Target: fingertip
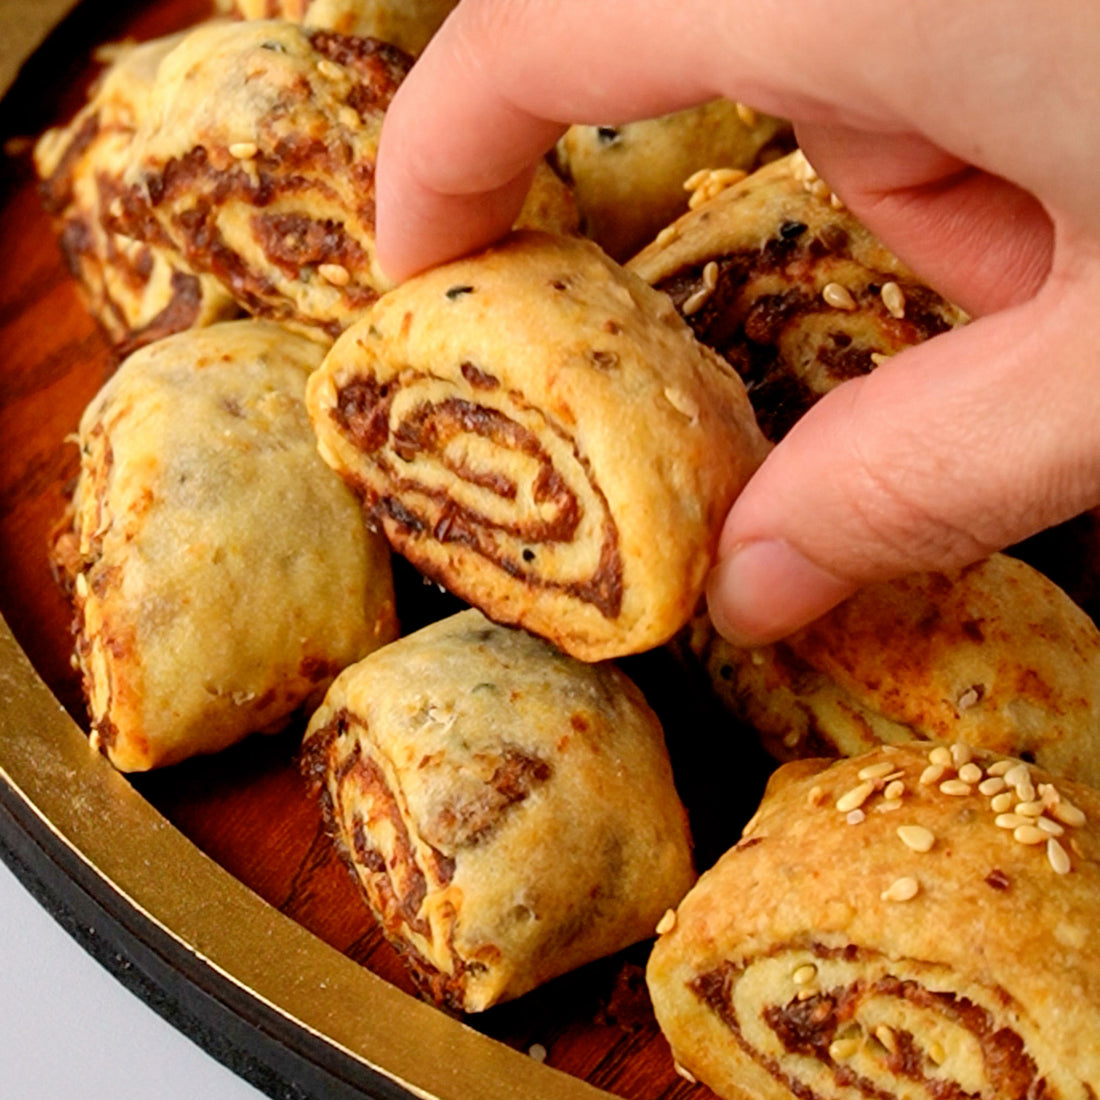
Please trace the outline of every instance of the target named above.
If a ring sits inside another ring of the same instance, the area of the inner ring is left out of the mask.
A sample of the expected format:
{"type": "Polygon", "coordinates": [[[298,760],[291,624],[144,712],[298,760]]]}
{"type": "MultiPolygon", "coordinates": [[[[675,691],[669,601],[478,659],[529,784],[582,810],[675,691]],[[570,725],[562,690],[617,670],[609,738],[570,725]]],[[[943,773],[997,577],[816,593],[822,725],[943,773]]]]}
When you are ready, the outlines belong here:
{"type": "Polygon", "coordinates": [[[734,547],[717,562],[708,579],[707,588],[708,611],[715,629],[729,641],[742,646],[767,644],[786,636],[824,614],[853,593],[857,587],[853,582],[839,578],[811,561],[783,539],[763,539],[734,547]]]}

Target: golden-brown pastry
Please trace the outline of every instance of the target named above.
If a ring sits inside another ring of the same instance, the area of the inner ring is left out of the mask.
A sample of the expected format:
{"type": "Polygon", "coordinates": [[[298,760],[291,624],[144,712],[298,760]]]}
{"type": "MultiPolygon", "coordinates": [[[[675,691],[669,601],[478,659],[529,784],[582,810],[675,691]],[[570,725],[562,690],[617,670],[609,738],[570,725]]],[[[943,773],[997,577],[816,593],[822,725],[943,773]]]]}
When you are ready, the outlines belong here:
{"type": "Polygon", "coordinates": [[[776,443],[816,400],[844,380],[867,373],[883,358],[965,322],[965,314],[921,282],[831,195],[799,150],[724,188],[721,175],[698,181],[703,194],[710,197],[663,231],[627,265],[653,285],[669,294],[700,340],[723,355],[744,378],[764,434],[776,443]]]}
{"type": "Polygon", "coordinates": [[[559,169],[573,184],[587,234],[621,262],[650,242],[657,233],[689,208],[684,183],[698,171],[710,168],[746,170],[759,166],[762,157],[787,151],[794,145],[789,122],[755,112],[726,99],[719,99],[664,116],[616,126],[573,125],[560,140],[555,152],[559,169]]]}
{"type": "Polygon", "coordinates": [[[584,660],[598,660],[655,647],[688,621],[700,594],[725,514],[765,450],[739,379],[719,357],[697,343],[668,302],[586,240],[520,232],[480,255],[436,268],[390,292],[335,344],[310,382],[307,399],[322,455],[357,490],[395,548],[425,573],[499,622],[524,626],[584,660]]]}
{"type": "Polygon", "coordinates": [[[124,49],[97,81],[85,105],[68,124],[47,130],[34,145],[34,161],[44,205],[52,217],[67,265],[79,284],[87,308],[122,355],[171,332],[228,318],[239,312],[230,295],[210,276],[196,274],[175,250],[137,241],[105,227],[112,203],[119,197],[134,135],[144,116],[159,64],[184,36],[174,35],[124,49]]]}
{"type": "Polygon", "coordinates": [[[708,871],[663,926],[646,972],[656,1014],[678,1064],[722,1097],[760,1100],[947,1097],[1090,1100],[1100,1092],[1100,943],[1093,931],[1100,902],[1100,796],[1088,787],[1060,780],[1015,760],[970,754],[965,747],[907,745],[835,763],[808,761],[785,765],[774,775],[759,811],[736,846],[708,871]]]}
{"type": "Polygon", "coordinates": [[[411,61],[404,53],[380,41],[310,30],[278,20],[200,24],[160,63],[147,114],[134,139],[116,226],[133,237],[172,246],[197,270],[215,276],[247,312],[332,337],[375,299],[386,282],[375,261],[373,175],[383,113],[411,61]]]}
{"type": "Polygon", "coordinates": [[[424,995],[455,1010],[475,1012],[521,994],[564,972],[648,938],[660,914],[680,899],[694,880],[687,817],[676,793],[660,724],[635,685],[612,664],[582,664],[527,633],[493,624],[470,609],[424,628],[374,653],[339,676],[308,726],[302,767],[320,791],[330,826],[372,909],[424,995]]]}
{"type": "Polygon", "coordinates": [[[343,34],[377,38],[392,44],[411,54],[418,54],[457,4],[458,0],[218,0],[217,8],[224,13],[247,19],[281,18],[317,29],[333,30],[343,34]]]}
{"type": "Polygon", "coordinates": [[[1100,786],[1100,629],[1048,578],[1023,562],[1001,554],[953,572],[919,574],[865,588],[820,619],[773,645],[744,649],[725,641],[703,617],[693,621],[689,644],[706,669],[718,697],[734,715],[758,731],[769,751],[781,761],[810,756],[856,755],[880,744],[915,739],[947,740],[958,736],[979,747],[1032,760],[1051,772],[1100,786]]]}
{"type": "Polygon", "coordinates": [[[338,671],[396,636],[389,547],[365,529],[356,499],[318,458],[303,401],[306,378],[324,353],[318,344],[269,322],[241,320],[173,335],[131,354],[91,402],[80,423],[81,469],[69,519],[54,548],[54,559],[69,578],[76,609],[76,652],[88,702],[93,741],[121,771],[138,771],[221,749],[254,731],[278,729],[300,707],[316,704],[338,671]]]}

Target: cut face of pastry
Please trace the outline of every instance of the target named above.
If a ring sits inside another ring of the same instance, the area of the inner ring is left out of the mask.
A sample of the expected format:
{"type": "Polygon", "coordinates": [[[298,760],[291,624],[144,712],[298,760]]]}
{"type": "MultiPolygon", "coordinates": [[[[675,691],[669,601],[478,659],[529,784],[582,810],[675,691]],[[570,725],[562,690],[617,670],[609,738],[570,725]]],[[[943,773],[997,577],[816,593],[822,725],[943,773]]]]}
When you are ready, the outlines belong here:
{"type": "Polygon", "coordinates": [[[765,155],[787,152],[793,145],[790,123],[750,110],[729,100],[719,99],[664,116],[615,126],[573,125],[559,141],[555,156],[561,172],[573,183],[586,233],[613,257],[624,262],[689,207],[685,182],[701,169],[753,170],[765,155]]]}
{"type": "Polygon", "coordinates": [[[686,815],[675,791],[660,724],[635,685],[612,664],[583,665],[525,632],[499,627],[471,609],[431,625],[371,655],[339,676],[308,726],[302,766],[319,790],[331,828],[387,938],[398,948],[424,996],[457,1011],[475,1012],[528,991],[556,976],[649,937],[662,913],[680,899],[694,880],[686,815]]]}
{"type": "Polygon", "coordinates": [[[1060,780],[1019,761],[970,752],[962,745],[920,746],[913,744],[838,762],[806,761],[780,767],[742,840],[706,873],[667,922],[648,963],[647,980],[658,1020],[678,1063],[721,1097],[787,1100],[793,1095],[835,1100],[854,1095],[894,1098],[925,1096],[1092,1098],[1100,1084],[1100,945],[1093,931],[1100,898],[1100,797],[1089,787],[1060,780]]]}
{"type": "Polygon", "coordinates": [[[89,709],[93,741],[121,771],[144,770],[224,748],[254,731],[279,729],[299,707],[317,702],[338,671],[396,636],[389,550],[381,536],[368,533],[355,498],[318,458],[303,401],[306,378],[324,354],[320,345],[266,322],[237,320],[165,338],[131,355],[91,402],[80,423],[81,469],[71,510],[54,546],[54,560],[69,579],[76,610],[76,651],[89,709]]]}
{"type": "Polygon", "coordinates": [[[406,54],[377,40],[348,37],[277,21],[200,24],[161,62],[145,121],[135,136],[116,223],[119,230],[140,239],[172,246],[196,269],[215,276],[247,312],[331,336],[375,299],[385,280],[374,259],[374,164],[383,113],[411,61],[406,54]]]}
{"type": "Polygon", "coordinates": [[[413,55],[418,54],[457,4],[458,0],[218,0],[217,6],[220,11],[244,19],[283,19],[315,28],[335,31],[342,34],[376,38],[388,42],[413,55]]]}
{"type": "Polygon", "coordinates": [[[1028,758],[1053,773],[1100,785],[1100,630],[1055,584],[1031,567],[1006,555],[998,555],[955,572],[921,574],[867,587],[809,626],[773,645],[743,650],[719,637],[704,617],[694,620],[687,644],[705,667],[718,697],[735,716],[757,730],[771,754],[784,761],[807,756],[856,755],[884,742],[961,737],[976,746],[1028,758]]]}
{"type": "Polygon", "coordinates": [[[54,221],[65,260],[80,286],[87,308],[122,355],[155,339],[183,329],[205,325],[233,316],[240,311],[230,295],[210,276],[196,274],[173,248],[142,242],[108,229],[105,223],[124,186],[122,181],[134,135],[147,112],[148,100],[160,62],[184,37],[178,34],[126,49],[99,79],[88,101],[68,125],[46,131],[35,145],[34,160],[44,205],[54,221]]]}
{"type": "Polygon", "coordinates": [[[667,639],[688,620],[699,598],[727,509],[765,452],[740,380],[719,358],[696,342],[665,298],[612,262],[590,241],[519,232],[496,248],[421,275],[389,293],[336,343],[310,382],[307,400],[323,457],[354,487],[395,547],[423,572],[500,622],[525,626],[585,661],[647,650],[667,639]]]}
{"type": "Polygon", "coordinates": [[[798,150],[739,181],[723,187],[720,173],[698,181],[707,199],[664,230],[627,265],[652,285],[668,293],[701,341],[719,352],[743,376],[763,431],[775,443],[814,402],[844,380],[871,372],[884,358],[965,322],[965,314],[922,283],[832,196],[798,150]]]}

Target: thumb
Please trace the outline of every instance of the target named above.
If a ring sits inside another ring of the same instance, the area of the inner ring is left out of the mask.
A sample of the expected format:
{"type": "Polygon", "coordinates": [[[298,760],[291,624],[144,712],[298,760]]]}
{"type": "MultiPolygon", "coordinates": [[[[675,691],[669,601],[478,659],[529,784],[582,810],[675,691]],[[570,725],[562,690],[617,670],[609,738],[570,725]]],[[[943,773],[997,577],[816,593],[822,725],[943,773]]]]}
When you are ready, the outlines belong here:
{"type": "Polygon", "coordinates": [[[865,584],[915,572],[959,567],[1100,503],[1100,388],[1095,353],[1098,325],[1093,316],[1100,275],[1086,264],[1078,275],[1053,274],[1035,298],[898,354],[871,374],[843,384],[816,404],[773,450],[732,508],[722,533],[718,561],[708,583],[708,603],[716,629],[736,643],[757,644],[775,640],[813,620],[865,584]]]}

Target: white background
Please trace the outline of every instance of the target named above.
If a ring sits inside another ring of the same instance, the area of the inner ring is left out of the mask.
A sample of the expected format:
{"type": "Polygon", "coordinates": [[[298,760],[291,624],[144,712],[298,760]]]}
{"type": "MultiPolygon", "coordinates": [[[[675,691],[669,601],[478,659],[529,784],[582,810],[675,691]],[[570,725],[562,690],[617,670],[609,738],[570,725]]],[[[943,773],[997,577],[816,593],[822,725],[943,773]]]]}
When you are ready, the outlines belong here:
{"type": "Polygon", "coordinates": [[[0,861],[0,1070],[3,1096],[19,1100],[146,1100],[262,1100],[263,1094],[216,1061],[126,989],[82,948],[31,896],[7,866],[0,861]]]}

